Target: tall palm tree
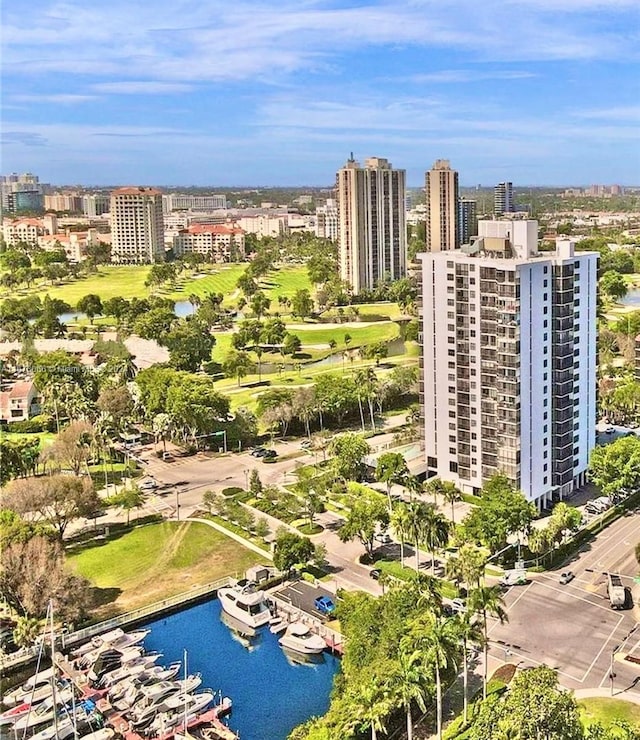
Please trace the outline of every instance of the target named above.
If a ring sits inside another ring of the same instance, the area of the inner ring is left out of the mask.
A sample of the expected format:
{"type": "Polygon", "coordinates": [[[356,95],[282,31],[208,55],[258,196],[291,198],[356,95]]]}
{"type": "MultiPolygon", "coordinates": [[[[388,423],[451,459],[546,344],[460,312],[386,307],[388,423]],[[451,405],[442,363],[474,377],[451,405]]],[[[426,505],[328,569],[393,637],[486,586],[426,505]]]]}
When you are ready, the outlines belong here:
{"type": "Polygon", "coordinates": [[[452,481],[443,481],[440,493],[443,497],[445,501],[451,505],[451,521],[454,522],[454,504],[462,499],[462,493],[452,481]]]}
{"type": "Polygon", "coordinates": [[[484,641],[484,635],[481,627],[471,613],[467,612],[463,614],[459,614],[454,617],[454,623],[456,632],[462,644],[463,676],[463,719],[465,726],[468,720],[468,670],[469,644],[483,645],[484,641]]]}
{"type": "Polygon", "coordinates": [[[439,478],[435,477],[431,478],[424,483],[424,488],[425,492],[430,493],[433,497],[433,501],[434,505],[437,504],[437,496],[443,493],[443,481],[439,478]]]}
{"type": "Polygon", "coordinates": [[[451,578],[459,582],[463,582],[469,587],[476,587],[480,585],[480,581],[484,573],[486,561],[486,554],[480,549],[474,545],[470,544],[464,544],[458,552],[457,557],[450,558],[447,563],[447,575],[451,578]]]}
{"type": "Polygon", "coordinates": [[[413,496],[418,494],[422,492],[423,488],[422,483],[418,477],[414,475],[409,475],[406,479],[404,484],[405,488],[409,491],[411,501],[413,501],[413,496]]]}
{"type": "Polygon", "coordinates": [[[423,536],[431,555],[431,562],[432,574],[435,574],[435,551],[446,546],[449,540],[451,525],[444,515],[440,514],[437,510],[434,504],[425,504],[423,510],[423,519],[422,526],[423,536]]]}
{"type": "Polygon", "coordinates": [[[390,523],[396,537],[399,539],[401,548],[401,566],[404,567],[404,551],[405,539],[409,530],[409,513],[406,506],[403,504],[396,504],[391,511],[390,523]]]}
{"type": "Polygon", "coordinates": [[[416,562],[416,568],[419,572],[420,563],[419,556],[419,544],[423,537],[424,530],[423,525],[424,504],[420,502],[412,502],[407,505],[408,519],[408,525],[407,534],[415,546],[416,562]]]}
{"type": "Polygon", "coordinates": [[[430,612],[424,612],[412,621],[409,631],[401,640],[400,646],[402,650],[413,649],[419,653],[423,668],[432,670],[435,678],[437,726],[437,734],[438,740],[442,740],[442,672],[455,663],[458,650],[458,641],[453,620],[443,619],[438,615],[430,612]]]}
{"type": "Polygon", "coordinates": [[[413,729],[412,704],[416,703],[421,712],[426,712],[426,700],[429,694],[429,687],[421,662],[421,655],[418,650],[410,654],[400,651],[397,664],[397,671],[394,675],[392,682],[396,693],[397,699],[406,712],[407,740],[413,740],[413,729]]]}
{"type": "Polygon", "coordinates": [[[501,624],[508,621],[508,616],[504,608],[504,600],[499,586],[479,586],[470,593],[467,606],[470,613],[480,615],[482,619],[484,650],[483,685],[483,698],[486,698],[487,693],[488,637],[488,617],[490,616],[499,620],[501,624]]]}
{"type": "Polygon", "coordinates": [[[393,707],[387,688],[380,680],[374,678],[363,685],[359,692],[359,700],[360,718],[365,727],[369,727],[371,731],[371,740],[377,740],[377,732],[386,732],[385,721],[393,707]]]}

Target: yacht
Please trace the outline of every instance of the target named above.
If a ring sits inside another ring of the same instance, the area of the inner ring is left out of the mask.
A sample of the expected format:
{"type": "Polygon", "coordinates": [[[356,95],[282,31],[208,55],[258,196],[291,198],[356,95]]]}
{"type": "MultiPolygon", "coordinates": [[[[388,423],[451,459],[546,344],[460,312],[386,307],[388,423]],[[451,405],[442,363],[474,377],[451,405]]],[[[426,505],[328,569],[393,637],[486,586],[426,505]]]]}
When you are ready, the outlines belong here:
{"type": "Polygon", "coordinates": [[[324,664],[325,662],[325,653],[301,653],[295,650],[292,650],[283,646],[282,649],[285,657],[289,665],[293,667],[300,666],[311,667],[324,664]]]}
{"type": "Polygon", "coordinates": [[[2,701],[5,706],[12,707],[17,704],[21,704],[28,700],[33,691],[45,686],[50,686],[52,678],[54,677],[54,668],[52,667],[41,671],[31,676],[26,682],[4,695],[2,701]]]}
{"type": "Polygon", "coordinates": [[[187,726],[196,719],[196,717],[204,711],[206,707],[214,701],[214,693],[210,691],[206,691],[199,694],[193,694],[180,697],[181,701],[180,706],[165,712],[158,714],[146,730],[145,733],[148,737],[164,736],[169,730],[180,725],[187,726]]]}
{"type": "Polygon", "coordinates": [[[116,641],[121,639],[125,634],[121,628],[117,628],[110,631],[93,637],[90,641],[71,651],[71,654],[74,658],[79,657],[97,649],[111,644],[116,641]]]}
{"type": "Polygon", "coordinates": [[[104,689],[108,689],[120,681],[127,678],[131,679],[135,676],[143,672],[152,668],[162,654],[157,652],[152,652],[135,658],[125,663],[118,668],[108,672],[101,677],[96,688],[104,689]]]}
{"type": "Polygon", "coordinates": [[[160,666],[154,666],[139,673],[132,676],[128,676],[111,686],[108,690],[108,696],[109,700],[112,705],[123,698],[133,685],[137,690],[150,686],[161,681],[172,680],[177,676],[182,666],[181,662],[174,662],[167,668],[160,666]]]}
{"type": "Polygon", "coordinates": [[[255,588],[256,583],[244,580],[233,586],[218,589],[218,596],[222,609],[228,614],[248,626],[255,628],[268,624],[271,618],[271,613],[264,592],[255,588]]]}
{"type": "Polygon", "coordinates": [[[140,630],[129,633],[125,633],[121,631],[121,635],[115,635],[116,629],[111,634],[113,638],[95,647],[92,646],[88,651],[76,658],[76,664],[79,669],[87,668],[101,656],[105,651],[116,650],[123,652],[142,642],[151,630],[140,630]]]}
{"type": "Polygon", "coordinates": [[[67,740],[68,738],[91,737],[96,734],[95,740],[108,740],[115,735],[114,731],[106,732],[107,728],[100,729],[103,724],[103,718],[91,708],[77,707],[75,714],[71,712],[58,718],[58,722],[49,725],[32,736],[29,740],[67,740]]]}
{"type": "Polygon", "coordinates": [[[190,692],[199,687],[202,681],[200,675],[191,676],[185,681],[181,681],[166,688],[163,694],[159,694],[154,697],[149,697],[145,706],[144,702],[137,703],[131,714],[132,727],[137,731],[144,728],[152,722],[158,714],[175,711],[184,710],[185,702],[189,697],[190,692]]]}
{"type": "Polygon", "coordinates": [[[284,648],[285,647],[303,654],[318,654],[323,652],[327,646],[323,638],[312,632],[310,628],[305,624],[301,622],[293,622],[287,627],[285,632],[279,640],[279,644],[284,648]]]}
{"type": "Polygon", "coordinates": [[[115,649],[106,649],[95,661],[87,674],[88,679],[91,686],[97,685],[104,675],[143,656],[144,652],[144,648],[140,646],[132,646],[123,651],[115,649]]]}
{"type": "Polygon", "coordinates": [[[60,714],[61,708],[66,705],[70,705],[74,697],[72,688],[67,688],[53,696],[50,696],[40,703],[35,706],[30,706],[24,714],[15,720],[12,726],[12,731],[18,735],[33,729],[41,725],[52,723],[56,715],[60,714]]]}

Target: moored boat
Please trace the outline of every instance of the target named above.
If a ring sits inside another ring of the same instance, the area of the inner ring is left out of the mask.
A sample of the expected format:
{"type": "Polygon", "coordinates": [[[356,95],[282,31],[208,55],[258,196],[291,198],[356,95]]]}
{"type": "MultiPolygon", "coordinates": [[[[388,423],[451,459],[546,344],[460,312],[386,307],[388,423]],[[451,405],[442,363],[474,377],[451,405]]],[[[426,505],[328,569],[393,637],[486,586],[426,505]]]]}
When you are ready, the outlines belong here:
{"type": "Polygon", "coordinates": [[[210,691],[206,691],[199,694],[191,694],[186,696],[181,696],[180,706],[170,711],[158,713],[145,732],[146,737],[165,736],[169,730],[182,724],[184,727],[188,727],[189,723],[195,720],[198,715],[203,712],[206,707],[214,701],[214,694],[210,691]]]}
{"type": "Polygon", "coordinates": [[[23,703],[25,698],[34,690],[45,685],[49,685],[55,674],[54,668],[52,667],[35,673],[21,685],[4,695],[2,702],[5,706],[11,707],[19,703],[23,703]]]}
{"type": "Polygon", "coordinates": [[[294,622],[287,626],[285,633],[279,640],[279,644],[283,647],[293,650],[302,654],[318,654],[323,652],[327,646],[323,638],[312,632],[308,625],[301,622],[294,622]]]}
{"type": "Polygon", "coordinates": [[[256,628],[268,624],[271,618],[271,612],[264,592],[257,589],[255,584],[249,581],[240,581],[236,585],[222,588],[218,590],[218,598],[223,611],[249,627],[256,628]]]}

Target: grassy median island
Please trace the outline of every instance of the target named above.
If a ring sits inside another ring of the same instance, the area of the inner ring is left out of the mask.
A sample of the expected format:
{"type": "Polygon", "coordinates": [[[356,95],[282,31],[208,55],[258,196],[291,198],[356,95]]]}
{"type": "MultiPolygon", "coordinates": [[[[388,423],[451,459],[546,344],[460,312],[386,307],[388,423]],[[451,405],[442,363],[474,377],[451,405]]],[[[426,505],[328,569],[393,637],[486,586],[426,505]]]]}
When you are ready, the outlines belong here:
{"type": "Polygon", "coordinates": [[[581,719],[583,723],[587,727],[593,723],[598,722],[607,728],[614,720],[624,720],[633,726],[640,725],[640,705],[623,699],[592,697],[578,700],[578,704],[581,714],[581,719]]]}
{"type": "Polygon", "coordinates": [[[94,541],[75,551],[69,552],[67,560],[71,568],[85,577],[95,586],[98,605],[94,614],[95,619],[102,619],[152,603],[229,575],[240,574],[247,568],[262,560],[258,555],[205,524],[190,522],[164,522],[137,527],[121,532],[101,544],[94,541]]]}

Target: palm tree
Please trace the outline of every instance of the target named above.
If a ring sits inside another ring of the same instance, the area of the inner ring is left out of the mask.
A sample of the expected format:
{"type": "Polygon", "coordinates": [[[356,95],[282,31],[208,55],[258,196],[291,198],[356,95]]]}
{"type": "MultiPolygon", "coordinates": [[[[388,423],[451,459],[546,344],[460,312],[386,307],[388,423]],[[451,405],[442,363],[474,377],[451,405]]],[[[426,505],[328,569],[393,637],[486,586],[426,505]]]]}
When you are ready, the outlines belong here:
{"type": "Polygon", "coordinates": [[[421,712],[426,712],[426,699],[429,693],[421,663],[419,650],[409,654],[400,651],[398,658],[398,668],[393,678],[393,684],[398,700],[406,712],[407,734],[408,740],[413,740],[413,730],[412,703],[416,703],[421,712]]]}
{"type": "Polygon", "coordinates": [[[484,637],[481,627],[469,612],[455,616],[454,621],[456,632],[462,642],[463,676],[463,721],[465,726],[468,720],[468,658],[469,644],[483,645],[484,637]]]}
{"type": "Polygon", "coordinates": [[[438,512],[434,504],[426,504],[423,509],[423,519],[422,526],[423,536],[429,548],[431,559],[432,574],[435,574],[435,554],[436,550],[446,546],[449,540],[451,524],[446,517],[438,512]]]}
{"type": "Polygon", "coordinates": [[[413,496],[423,491],[423,487],[422,483],[418,477],[414,475],[408,475],[404,483],[405,488],[409,491],[410,495],[411,501],[413,501],[413,496]]]}
{"type": "Polygon", "coordinates": [[[21,616],[17,618],[15,627],[13,631],[13,639],[16,646],[22,648],[34,645],[41,631],[41,625],[39,620],[35,618],[27,616],[21,616]]]}
{"type": "Polygon", "coordinates": [[[438,740],[442,740],[442,672],[454,664],[457,651],[458,640],[452,620],[442,619],[434,613],[426,612],[414,619],[407,635],[401,639],[401,649],[411,649],[418,652],[423,667],[432,669],[435,677],[437,724],[437,734],[438,740]]]}
{"type": "Polygon", "coordinates": [[[462,493],[452,481],[443,481],[440,493],[443,497],[445,501],[451,505],[451,521],[454,522],[454,504],[462,499],[462,493]]]}
{"type": "Polygon", "coordinates": [[[261,346],[257,345],[254,348],[254,352],[257,358],[258,362],[258,366],[259,382],[263,381],[262,380],[262,376],[261,359],[263,355],[263,350],[261,346]]]}
{"type": "Polygon", "coordinates": [[[419,571],[420,564],[419,559],[419,543],[423,537],[423,522],[424,504],[420,502],[412,502],[407,505],[408,521],[408,525],[407,534],[415,545],[416,563],[416,569],[419,571]]]}
{"type": "Polygon", "coordinates": [[[435,477],[430,479],[425,482],[424,487],[425,492],[430,493],[433,497],[433,503],[436,504],[437,502],[437,495],[442,494],[443,492],[443,481],[439,478],[435,477]]]}
{"type": "Polygon", "coordinates": [[[391,488],[393,484],[404,484],[409,474],[409,470],[403,454],[391,452],[386,452],[379,457],[377,462],[375,474],[376,479],[386,484],[389,510],[392,511],[391,488]]]}
{"type": "Polygon", "coordinates": [[[401,566],[404,567],[404,549],[405,539],[409,530],[409,513],[405,505],[401,504],[397,504],[391,511],[390,523],[396,537],[400,540],[401,552],[401,566]]]}
{"type": "Polygon", "coordinates": [[[484,573],[486,560],[486,556],[484,552],[474,545],[470,544],[464,544],[458,552],[457,556],[449,559],[447,565],[447,575],[458,582],[463,582],[469,587],[475,587],[480,585],[480,581],[484,573]]]}
{"type": "Polygon", "coordinates": [[[386,732],[384,721],[393,707],[386,686],[378,679],[374,678],[363,685],[359,692],[359,713],[365,727],[371,728],[371,740],[377,740],[377,731],[386,732]]]}
{"type": "Polygon", "coordinates": [[[488,638],[488,617],[491,616],[499,620],[501,624],[508,621],[508,616],[503,606],[504,600],[499,586],[479,586],[471,592],[468,601],[468,610],[473,614],[481,615],[482,619],[484,650],[483,683],[483,698],[486,699],[487,691],[488,638]]]}

